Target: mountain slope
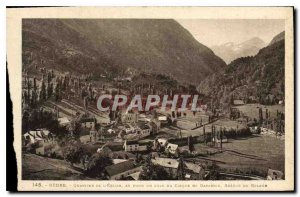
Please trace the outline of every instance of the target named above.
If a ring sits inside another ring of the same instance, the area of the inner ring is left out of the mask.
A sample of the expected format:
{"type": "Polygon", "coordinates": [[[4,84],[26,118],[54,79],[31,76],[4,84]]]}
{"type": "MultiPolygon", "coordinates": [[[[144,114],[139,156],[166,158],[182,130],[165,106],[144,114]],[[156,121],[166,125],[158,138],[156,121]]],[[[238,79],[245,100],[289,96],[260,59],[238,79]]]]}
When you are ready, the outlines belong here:
{"type": "Polygon", "coordinates": [[[213,46],[212,49],[215,53],[217,55],[220,57],[228,64],[233,60],[238,58],[240,57],[244,57],[256,55],[260,49],[264,47],[266,44],[259,38],[255,37],[251,39],[246,41],[239,44],[236,44],[232,42],[226,43],[222,45],[217,46],[213,46]]]}
{"type": "Polygon", "coordinates": [[[242,99],[246,101],[252,96],[262,103],[266,103],[266,98],[269,93],[275,96],[275,100],[283,99],[284,95],[284,75],[285,41],[283,39],[260,50],[256,56],[239,58],[231,62],[223,73],[215,74],[207,77],[198,87],[198,91],[213,98],[218,103],[230,104],[232,98],[235,99],[242,99]]]}
{"type": "Polygon", "coordinates": [[[23,21],[23,62],[25,67],[29,67],[34,64],[40,64],[42,59],[44,66],[80,73],[92,73],[99,75],[105,71],[109,75],[121,75],[129,69],[139,72],[143,71],[153,73],[157,73],[169,75],[182,82],[198,84],[206,75],[221,71],[226,67],[225,62],[218,57],[207,47],[196,41],[192,35],[175,21],[167,19],[157,20],[148,19],[144,20],[138,19],[134,19],[86,20],[82,19],[78,20],[69,19],[59,20],[27,19],[23,21]],[[32,53],[34,57],[29,59],[32,53]]]}
{"type": "Polygon", "coordinates": [[[285,32],[284,31],[280,33],[273,38],[269,44],[270,45],[271,45],[279,41],[284,40],[285,36],[285,32]]]}

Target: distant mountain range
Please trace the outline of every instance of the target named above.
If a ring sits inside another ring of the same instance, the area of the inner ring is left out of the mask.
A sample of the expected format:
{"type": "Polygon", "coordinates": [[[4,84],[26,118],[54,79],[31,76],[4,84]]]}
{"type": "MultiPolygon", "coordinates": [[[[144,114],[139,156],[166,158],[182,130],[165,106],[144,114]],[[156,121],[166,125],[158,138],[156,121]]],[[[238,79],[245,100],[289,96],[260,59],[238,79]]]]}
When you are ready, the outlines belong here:
{"type": "Polygon", "coordinates": [[[229,105],[232,99],[241,99],[247,102],[250,98],[258,101],[261,103],[267,103],[268,95],[272,95],[273,101],[284,99],[284,80],[285,58],[285,45],[284,32],[274,37],[274,38],[269,45],[259,51],[257,55],[249,57],[241,57],[231,62],[223,72],[210,75],[203,81],[202,81],[198,87],[198,91],[214,99],[217,105],[229,105]]]}
{"type": "Polygon", "coordinates": [[[212,50],[197,41],[190,33],[174,20],[170,19],[106,19],[102,20],[96,19],[24,19],[22,25],[23,47],[23,64],[24,68],[30,71],[30,68],[35,65],[39,65],[63,71],[69,71],[80,74],[87,74],[91,73],[97,77],[104,73],[111,78],[123,75],[129,70],[135,73],[145,72],[148,73],[155,73],[167,75],[181,82],[192,84],[198,84],[208,75],[220,72],[224,70],[226,66],[225,62],[220,58],[214,54],[212,50]]]}
{"type": "Polygon", "coordinates": [[[217,46],[212,46],[211,48],[214,52],[214,53],[220,57],[228,64],[232,61],[240,57],[242,57],[253,56],[257,54],[260,49],[266,46],[266,43],[258,37],[255,37],[251,39],[241,43],[237,44],[230,42],[217,46]]]}

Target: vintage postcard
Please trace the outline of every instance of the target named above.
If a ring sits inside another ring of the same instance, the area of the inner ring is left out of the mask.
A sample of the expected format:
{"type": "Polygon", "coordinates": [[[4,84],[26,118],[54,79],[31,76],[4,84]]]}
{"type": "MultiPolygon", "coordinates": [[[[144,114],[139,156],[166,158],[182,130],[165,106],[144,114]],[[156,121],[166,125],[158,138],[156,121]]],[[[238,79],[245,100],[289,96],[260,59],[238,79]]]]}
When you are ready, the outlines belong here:
{"type": "Polygon", "coordinates": [[[13,107],[13,127],[14,139],[18,173],[18,191],[294,191],[294,50],[293,7],[79,7],[57,8],[7,8],[7,57],[10,91],[13,107]]]}

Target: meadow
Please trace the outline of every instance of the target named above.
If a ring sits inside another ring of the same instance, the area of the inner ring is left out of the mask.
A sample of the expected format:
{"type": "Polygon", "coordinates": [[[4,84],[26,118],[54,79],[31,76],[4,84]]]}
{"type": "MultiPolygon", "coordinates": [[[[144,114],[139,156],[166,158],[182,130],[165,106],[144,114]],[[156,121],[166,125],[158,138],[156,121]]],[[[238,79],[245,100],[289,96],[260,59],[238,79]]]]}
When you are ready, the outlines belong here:
{"type": "Polygon", "coordinates": [[[195,144],[195,148],[197,152],[205,154],[210,153],[205,157],[198,157],[197,160],[202,161],[215,161],[219,166],[227,171],[234,172],[242,172],[257,171],[261,175],[266,175],[268,168],[279,170],[284,172],[285,155],[284,140],[280,140],[273,136],[264,136],[255,135],[245,138],[233,139],[229,139],[227,143],[223,143],[222,153],[219,150],[219,148],[212,148],[203,144],[195,144]]]}

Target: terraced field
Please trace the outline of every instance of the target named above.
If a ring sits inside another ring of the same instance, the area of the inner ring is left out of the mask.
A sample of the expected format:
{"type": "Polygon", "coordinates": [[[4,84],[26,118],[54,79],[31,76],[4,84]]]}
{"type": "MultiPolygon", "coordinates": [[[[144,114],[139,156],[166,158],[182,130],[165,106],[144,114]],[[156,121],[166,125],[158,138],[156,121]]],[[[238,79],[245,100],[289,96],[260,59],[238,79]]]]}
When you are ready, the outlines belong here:
{"type": "MultiPolygon", "coordinates": [[[[59,109],[60,116],[65,116],[69,118],[73,118],[75,117],[77,112],[81,113],[81,114],[85,113],[85,111],[84,107],[81,106],[72,101],[63,99],[61,102],[57,102],[49,101],[45,102],[44,107],[52,110],[56,107],[58,109],[59,109]]],[[[101,112],[94,108],[90,106],[87,109],[90,114],[94,115],[97,121],[101,123],[102,122],[106,123],[109,122],[108,115],[102,112],[101,112]]]]}

